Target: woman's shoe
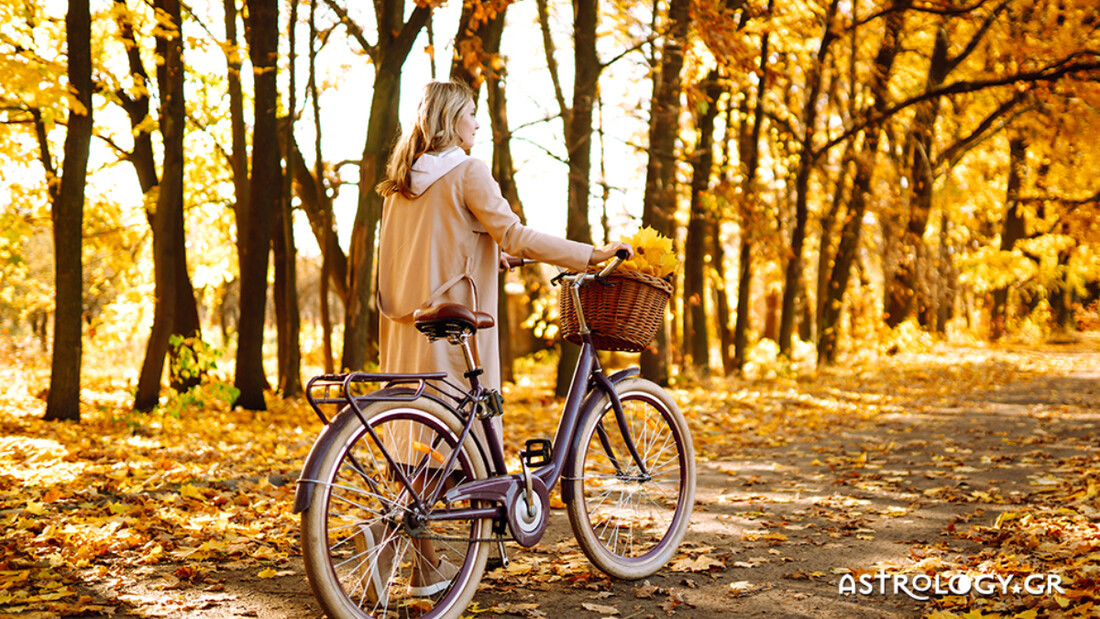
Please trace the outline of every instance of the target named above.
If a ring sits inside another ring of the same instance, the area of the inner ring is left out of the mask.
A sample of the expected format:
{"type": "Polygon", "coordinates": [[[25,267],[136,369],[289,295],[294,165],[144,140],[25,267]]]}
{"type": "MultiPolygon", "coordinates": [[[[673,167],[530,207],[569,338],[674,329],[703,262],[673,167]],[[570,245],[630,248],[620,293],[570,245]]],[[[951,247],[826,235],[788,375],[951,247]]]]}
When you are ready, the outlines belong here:
{"type": "Polygon", "coordinates": [[[393,571],[394,549],[392,541],[386,539],[387,530],[383,523],[376,523],[368,527],[360,525],[360,532],[354,536],[355,549],[360,562],[356,571],[360,577],[365,577],[366,595],[371,602],[383,608],[388,604],[389,584],[393,571]]]}
{"type": "Polygon", "coordinates": [[[442,557],[438,566],[432,568],[416,570],[411,578],[408,590],[408,595],[416,597],[425,597],[432,596],[447,589],[459,573],[460,569],[442,557]]]}

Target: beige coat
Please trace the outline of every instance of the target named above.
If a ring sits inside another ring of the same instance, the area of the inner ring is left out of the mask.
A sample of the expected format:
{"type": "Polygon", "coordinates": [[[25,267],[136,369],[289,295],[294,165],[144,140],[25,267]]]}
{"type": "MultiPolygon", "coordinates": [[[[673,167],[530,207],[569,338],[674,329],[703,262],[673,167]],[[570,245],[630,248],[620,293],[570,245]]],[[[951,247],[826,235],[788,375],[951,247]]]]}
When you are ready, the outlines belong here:
{"type": "MultiPolygon", "coordinates": [[[[418,372],[447,371],[450,382],[467,388],[466,367],[460,348],[443,341],[431,342],[413,326],[412,313],[421,308],[451,301],[497,317],[500,252],[576,270],[586,268],[593,246],[574,242],[524,226],[510,208],[486,164],[455,149],[436,155],[425,155],[415,164],[412,189],[418,193],[412,200],[395,193],[384,201],[379,246],[378,301],[381,312],[380,341],[381,372],[418,372]]],[[[491,389],[500,387],[499,331],[496,327],[480,331],[477,338],[483,370],[483,384],[491,389]]]]}

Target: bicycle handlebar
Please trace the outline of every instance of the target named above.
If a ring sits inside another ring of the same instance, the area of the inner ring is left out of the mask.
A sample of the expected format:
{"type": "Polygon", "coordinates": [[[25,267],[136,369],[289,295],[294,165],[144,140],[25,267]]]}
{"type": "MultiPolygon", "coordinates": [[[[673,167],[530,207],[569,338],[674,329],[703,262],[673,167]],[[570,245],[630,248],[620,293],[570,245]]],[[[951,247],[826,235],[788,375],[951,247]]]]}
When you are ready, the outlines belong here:
{"type": "MultiPolygon", "coordinates": [[[[558,275],[554,277],[551,283],[556,284],[559,279],[570,279],[576,285],[582,285],[588,280],[603,280],[617,269],[624,261],[630,257],[630,252],[625,249],[621,249],[616,252],[615,256],[608,265],[595,274],[584,272],[569,275],[562,267],[557,267],[558,275]]],[[[509,269],[520,267],[531,264],[536,264],[540,261],[520,258],[512,256],[506,256],[505,261],[509,269]]]]}
{"type": "Polygon", "coordinates": [[[614,271],[625,260],[630,256],[629,251],[625,249],[621,249],[616,252],[615,258],[603,269],[596,275],[596,279],[604,279],[614,271]]]}
{"type": "Polygon", "coordinates": [[[522,258],[514,257],[516,256],[507,255],[504,260],[509,270],[515,268],[521,267],[529,264],[533,264],[537,262],[532,260],[522,258]]]}

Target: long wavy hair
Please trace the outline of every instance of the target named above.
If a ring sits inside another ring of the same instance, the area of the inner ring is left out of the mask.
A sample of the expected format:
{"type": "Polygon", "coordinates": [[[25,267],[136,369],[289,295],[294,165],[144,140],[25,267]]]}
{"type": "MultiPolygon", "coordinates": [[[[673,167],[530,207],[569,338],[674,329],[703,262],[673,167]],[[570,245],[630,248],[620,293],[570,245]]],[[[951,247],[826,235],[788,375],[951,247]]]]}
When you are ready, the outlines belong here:
{"type": "Polygon", "coordinates": [[[394,148],[387,164],[386,177],[375,189],[385,198],[395,193],[411,198],[411,170],[416,159],[425,154],[444,150],[458,144],[460,139],[456,129],[457,122],[464,107],[473,100],[473,91],[466,85],[459,82],[430,82],[425,86],[423,95],[418,107],[415,124],[402,135],[394,148]]]}

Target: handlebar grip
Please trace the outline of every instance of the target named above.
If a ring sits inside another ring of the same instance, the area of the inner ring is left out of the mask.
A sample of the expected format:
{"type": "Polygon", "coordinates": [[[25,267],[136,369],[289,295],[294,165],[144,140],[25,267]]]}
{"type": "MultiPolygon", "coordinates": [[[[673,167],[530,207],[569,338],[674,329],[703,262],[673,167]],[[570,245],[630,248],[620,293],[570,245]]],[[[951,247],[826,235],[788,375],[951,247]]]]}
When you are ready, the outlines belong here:
{"type": "Polygon", "coordinates": [[[534,261],[529,260],[512,256],[507,256],[505,260],[509,269],[521,267],[534,262],[534,261]]]}
{"type": "Polygon", "coordinates": [[[630,252],[626,249],[619,249],[616,253],[616,257],[620,260],[627,260],[630,256],[630,252]]]}

